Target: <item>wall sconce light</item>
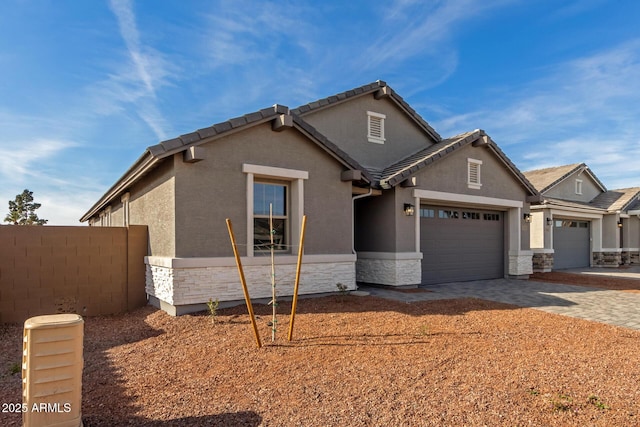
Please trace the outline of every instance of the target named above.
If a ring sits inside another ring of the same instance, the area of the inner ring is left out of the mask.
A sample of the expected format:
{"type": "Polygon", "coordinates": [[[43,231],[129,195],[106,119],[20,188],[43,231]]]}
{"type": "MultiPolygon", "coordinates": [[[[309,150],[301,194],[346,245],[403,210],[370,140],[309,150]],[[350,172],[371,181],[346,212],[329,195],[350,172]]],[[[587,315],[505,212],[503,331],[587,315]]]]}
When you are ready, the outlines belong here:
{"type": "Polygon", "coordinates": [[[406,203],[404,205],[404,214],[407,216],[413,216],[415,211],[415,209],[414,205],[406,203]]]}
{"type": "Polygon", "coordinates": [[[523,216],[524,221],[527,223],[531,223],[532,218],[530,213],[524,213],[523,216]]]}
{"type": "Polygon", "coordinates": [[[618,228],[622,228],[623,226],[622,220],[619,220],[617,223],[618,228]]]}
{"type": "Polygon", "coordinates": [[[551,226],[552,224],[552,219],[550,218],[546,218],[546,222],[547,226],[551,226]]]}

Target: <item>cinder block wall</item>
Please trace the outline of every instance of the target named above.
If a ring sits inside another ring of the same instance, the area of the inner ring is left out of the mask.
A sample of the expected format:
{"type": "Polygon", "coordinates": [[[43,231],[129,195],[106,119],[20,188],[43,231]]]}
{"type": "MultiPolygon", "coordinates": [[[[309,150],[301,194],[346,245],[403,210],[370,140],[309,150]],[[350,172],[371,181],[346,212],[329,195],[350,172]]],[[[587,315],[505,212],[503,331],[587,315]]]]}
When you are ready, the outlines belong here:
{"type": "Polygon", "coordinates": [[[40,226],[0,226],[0,323],[21,322],[35,315],[63,313],[75,313],[85,316],[91,316],[121,313],[146,304],[144,257],[147,253],[147,226],[113,227],[62,227],[40,226]]]}

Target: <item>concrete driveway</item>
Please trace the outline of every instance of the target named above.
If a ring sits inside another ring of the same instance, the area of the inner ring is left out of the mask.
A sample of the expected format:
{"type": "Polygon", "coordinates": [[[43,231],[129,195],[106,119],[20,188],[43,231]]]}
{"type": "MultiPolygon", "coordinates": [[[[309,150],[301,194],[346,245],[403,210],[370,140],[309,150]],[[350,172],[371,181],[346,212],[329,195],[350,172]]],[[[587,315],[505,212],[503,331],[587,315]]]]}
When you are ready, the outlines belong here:
{"type": "MultiPolygon", "coordinates": [[[[640,330],[640,293],[632,293],[571,285],[512,279],[495,279],[489,280],[462,282],[424,286],[419,289],[429,292],[402,292],[392,289],[366,286],[359,289],[368,292],[372,295],[408,303],[415,302],[469,297],[505,303],[572,317],[640,330]]],[[[627,274],[637,274],[640,280],[640,267],[635,271],[627,274]]],[[[612,274],[614,271],[602,273],[612,274]]],[[[598,274],[596,272],[585,274],[598,274]]]]}

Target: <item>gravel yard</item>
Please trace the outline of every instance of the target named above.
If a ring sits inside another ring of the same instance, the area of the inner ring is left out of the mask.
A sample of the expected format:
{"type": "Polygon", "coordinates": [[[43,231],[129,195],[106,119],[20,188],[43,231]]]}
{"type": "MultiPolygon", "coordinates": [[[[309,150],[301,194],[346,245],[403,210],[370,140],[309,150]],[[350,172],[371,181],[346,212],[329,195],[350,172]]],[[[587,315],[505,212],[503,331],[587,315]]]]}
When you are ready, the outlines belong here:
{"type": "MultiPolygon", "coordinates": [[[[82,413],[85,427],[133,425],[156,426],[466,426],[640,426],[640,332],[486,301],[467,299],[404,304],[372,297],[332,296],[299,300],[293,341],[286,341],[290,303],[280,303],[276,343],[271,343],[270,306],[254,305],[264,348],[257,348],[245,306],[219,310],[215,323],[205,313],[174,318],[149,306],[119,317],[85,318],[85,358],[82,413]]],[[[22,325],[0,327],[0,403],[21,402],[20,374],[12,374],[12,368],[20,362],[22,325]]],[[[20,425],[21,415],[1,413],[0,426],[20,425]]]]}

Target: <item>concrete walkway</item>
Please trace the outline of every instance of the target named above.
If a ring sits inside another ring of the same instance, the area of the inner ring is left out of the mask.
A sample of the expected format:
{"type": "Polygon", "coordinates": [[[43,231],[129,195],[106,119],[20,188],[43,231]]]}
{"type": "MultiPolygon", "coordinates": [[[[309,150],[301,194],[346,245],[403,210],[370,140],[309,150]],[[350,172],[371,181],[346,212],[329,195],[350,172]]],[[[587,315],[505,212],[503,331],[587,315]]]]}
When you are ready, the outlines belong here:
{"type": "Polygon", "coordinates": [[[401,292],[391,289],[366,286],[359,289],[368,292],[372,295],[408,303],[415,302],[469,297],[500,302],[540,310],[547,312],[640,330],[640,294],[569,285],[510,279],[489,280],[451,283],[439,285],[428,285],[420,288],[431,292],[401,292]]]}

